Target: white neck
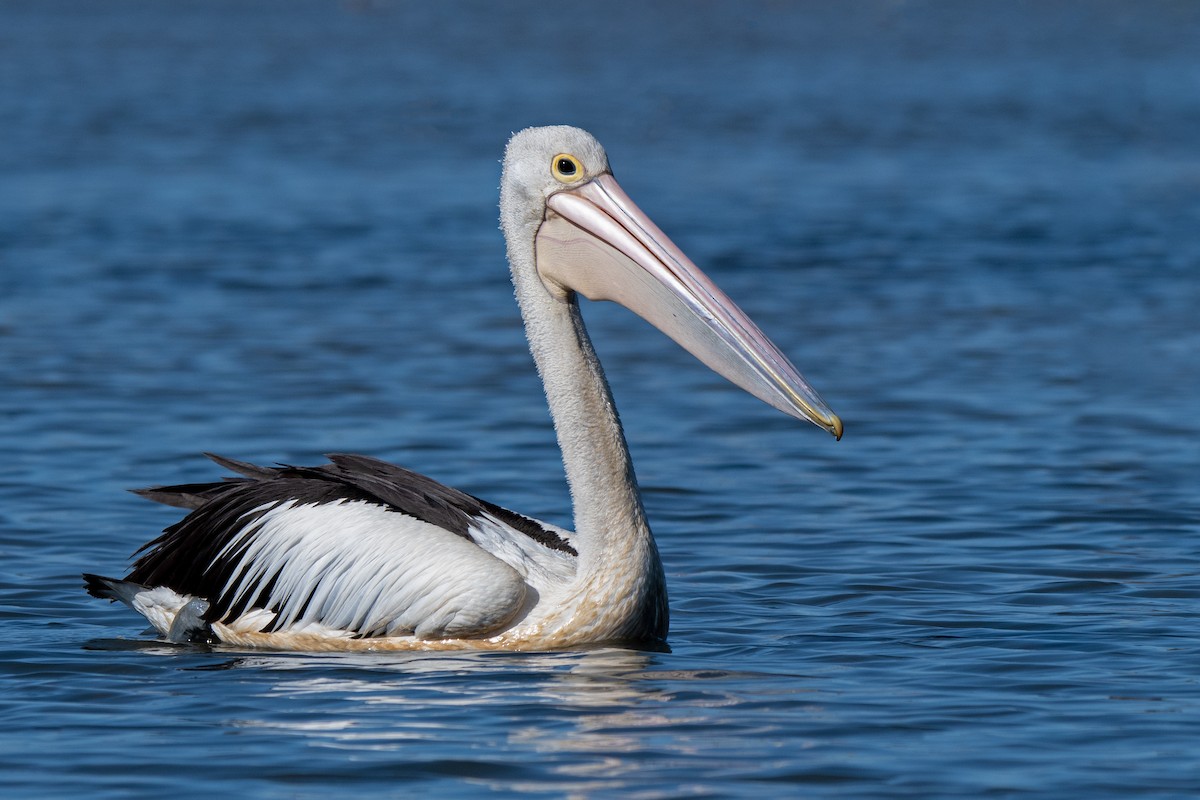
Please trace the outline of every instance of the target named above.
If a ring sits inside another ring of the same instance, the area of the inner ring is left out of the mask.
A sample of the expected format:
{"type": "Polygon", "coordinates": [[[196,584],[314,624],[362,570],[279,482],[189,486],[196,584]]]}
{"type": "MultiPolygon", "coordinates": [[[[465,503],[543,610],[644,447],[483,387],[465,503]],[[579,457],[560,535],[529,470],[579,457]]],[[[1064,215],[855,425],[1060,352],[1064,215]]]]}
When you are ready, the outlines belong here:
{"type": "Polygon", "coordinates": [[[532,231],[506,231],[514,283],[533,357],[543,382],[555,428],[574,505],[575,544],[579,553],[577,587],[590,603],[606,609],[615,628],[608,634],[613,638],[665,637],[667,621],[665,579],[656,547],[650,533],[624,435],[607,381],[586,332],[575,295],[563,300],[553,297],[539,279],[534,262],[532,231]],[[626,606],[628,614],[614,613],[626,606]]]}

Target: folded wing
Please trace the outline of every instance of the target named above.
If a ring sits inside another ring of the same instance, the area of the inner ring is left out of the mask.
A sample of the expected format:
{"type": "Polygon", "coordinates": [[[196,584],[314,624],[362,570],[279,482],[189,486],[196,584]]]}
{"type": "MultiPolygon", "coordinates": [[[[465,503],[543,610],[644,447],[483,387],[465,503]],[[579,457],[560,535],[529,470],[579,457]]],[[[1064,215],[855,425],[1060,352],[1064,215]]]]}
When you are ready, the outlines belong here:
{"type": "Polygon", "coordinates": [[[326,466],[265,468],[219,458],[214,460],[246,476],[217,483],[164,487],[138,492],[152,499],[195,510],[143,549],[126,581],[150,589],[167,587],[182,598],[195,597],[208,602],[205,621],[269,633],[302,630],[315,625],[359,637],[411,635],[421,639],[482,637],[503,629],[537,600],[537,581],[548,572],[572,569],[575,552],[561,531],[478,499],[413,472],[367,457],[338,455],[326,466]]]}

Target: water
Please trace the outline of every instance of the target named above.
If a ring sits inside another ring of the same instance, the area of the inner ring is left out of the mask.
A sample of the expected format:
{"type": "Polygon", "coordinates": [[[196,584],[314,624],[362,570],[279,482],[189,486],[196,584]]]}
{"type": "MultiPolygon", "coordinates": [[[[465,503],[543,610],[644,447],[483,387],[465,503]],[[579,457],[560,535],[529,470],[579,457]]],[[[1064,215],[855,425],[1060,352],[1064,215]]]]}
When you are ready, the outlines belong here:
{"type": "Polygon", "coordinates": [[[105,3],[6,2],[0,9],[0,661],[0,778],[6,795],[315,797],[319,796],[1184,797],[1200,791],[1200,458],[1196,398],[1200,383],[1200,11],[1191,3],[943,3],[670,4],[105,3]],[[569,508],[550,428],[510,295],[494,209],[500,154],[509,130],[564,120],[593,130],[607,146],[624,187],[779,343],[848,423],[840,444],[738,393],[628,313],[599,303],[584,310],[618,398],[671,586],[671,651],[345,655],[266,654],[158,644],[132,614],[85,597],[79,571],[120,572],[126,555],[176,517],[123,492],[126,487],[215,477],[201,450],[261,461],[312,462],[328,451],[359,451],[397,461],[523,512],[568,525],[569,508]]]}

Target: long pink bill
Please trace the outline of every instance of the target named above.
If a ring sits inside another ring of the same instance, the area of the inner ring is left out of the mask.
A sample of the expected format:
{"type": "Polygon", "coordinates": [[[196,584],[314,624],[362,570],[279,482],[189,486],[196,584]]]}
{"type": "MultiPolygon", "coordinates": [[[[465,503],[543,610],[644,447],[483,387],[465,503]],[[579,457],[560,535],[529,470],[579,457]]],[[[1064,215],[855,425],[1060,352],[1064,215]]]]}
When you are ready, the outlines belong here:
{"type": "Polygon", "coordinates": [[[638,314],[723,377],[772,406],[794,417],[808,420],[841,438],[842,422],[790,362],[742,310],[719,289],[626,195],[610,174],[604,174],[580,186],[555,193],[548,200],[547,215],[536,236],[537,268],[542,279],[552,290],[577,292],[592,300],[612,300],[638,314]]]}

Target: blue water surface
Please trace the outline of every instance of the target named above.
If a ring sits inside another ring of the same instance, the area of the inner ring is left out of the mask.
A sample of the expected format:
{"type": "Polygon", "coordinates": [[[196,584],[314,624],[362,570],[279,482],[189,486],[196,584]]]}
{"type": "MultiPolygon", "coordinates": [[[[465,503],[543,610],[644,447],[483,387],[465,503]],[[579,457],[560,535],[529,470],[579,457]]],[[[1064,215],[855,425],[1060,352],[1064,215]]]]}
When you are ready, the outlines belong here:
{"type": "Polygon", "coordinates": [[[1188,797],[1200,794],[1200,5],[1185,2],[833,3],[56,2],[0,3],[0,781],[4,796],[291,797],[1188,797]],[[123,490],[219,476],[202,451],[262,462],[316,463],[325,452],[356,451],[396,461],[506,506],[566,526],[571,514],[554,438],[511,295],[495,211],[500,155],[511,130],[561,121],[589,128],[604,142],[625,190],[781,345],[847,423],[840,443],[743,395],[622,308],[590,303],[584,311],[618,399],[671,589],[670,653],[605,648],[559,653],[276,654],[160,644],[134,614],[83,595],[79,572],[121,573],[132,551],[178,517],[123,490]]]}

